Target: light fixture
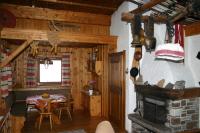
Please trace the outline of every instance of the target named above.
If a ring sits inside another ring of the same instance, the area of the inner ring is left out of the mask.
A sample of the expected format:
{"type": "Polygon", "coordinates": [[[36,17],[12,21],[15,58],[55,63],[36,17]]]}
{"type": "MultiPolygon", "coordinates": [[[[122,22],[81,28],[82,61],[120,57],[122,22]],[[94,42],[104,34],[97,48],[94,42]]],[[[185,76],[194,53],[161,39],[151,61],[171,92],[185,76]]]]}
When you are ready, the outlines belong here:
{"type": "Polygon", "coordinates": [[[30,7],[35,8],[36,4],[36,0],[33,0],[32,2],[32,6],[30,7]]]}
{"type": "Polygon", "coordinates": [[[49,65],[52,65],[53,63],[53,61],[49,58],[47,57],[42,60],[40,60],[40,64],[44,64],[45,69],[48,69],[49,65]]]}

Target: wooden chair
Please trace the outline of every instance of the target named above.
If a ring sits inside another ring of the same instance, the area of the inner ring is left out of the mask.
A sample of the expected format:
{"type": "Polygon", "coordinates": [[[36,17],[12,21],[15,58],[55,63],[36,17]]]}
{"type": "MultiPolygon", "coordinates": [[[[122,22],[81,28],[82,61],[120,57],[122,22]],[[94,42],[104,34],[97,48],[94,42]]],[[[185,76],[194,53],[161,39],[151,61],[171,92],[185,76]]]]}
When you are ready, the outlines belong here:
{"type": "Polygon", "coordinates": [[[65,102],[60,102],[59,105],[59,110],[58,108],[59,112],[59,121],[61,119],[62,111],[65,110],[66,110],[70,118],[71,121],[72,119],[71,112],[70,112],[72,108],[73,111],[73,104],[74,102],[72,97],[70,93],[69,95],[68,93],[67,98],[65,102]]]}
{"type": "Polygon", "coordinates": [[[45,107],[41,107],[40,110],[39,114],[40,114],[38,127],[39,131],[42,123],[43,118],[45,117],[49,117],[49,120],[51,129],[52,131],[52,119],[51,104],[51,100],[47,100],[46,102],[47,106],[46,104],[45,107]]]}

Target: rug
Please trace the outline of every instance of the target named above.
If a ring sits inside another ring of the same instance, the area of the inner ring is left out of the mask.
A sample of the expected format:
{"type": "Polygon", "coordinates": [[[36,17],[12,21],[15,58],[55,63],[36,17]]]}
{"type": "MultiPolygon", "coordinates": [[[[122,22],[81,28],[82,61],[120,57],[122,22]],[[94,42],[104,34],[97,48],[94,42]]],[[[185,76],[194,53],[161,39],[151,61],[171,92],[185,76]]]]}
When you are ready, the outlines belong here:
{"type": "Polygon", "coordinates": [[[83,129],[78,129],[76,130],[66,131],[58,132],[61,133],[85,133],[87,132],[83,129]]]}

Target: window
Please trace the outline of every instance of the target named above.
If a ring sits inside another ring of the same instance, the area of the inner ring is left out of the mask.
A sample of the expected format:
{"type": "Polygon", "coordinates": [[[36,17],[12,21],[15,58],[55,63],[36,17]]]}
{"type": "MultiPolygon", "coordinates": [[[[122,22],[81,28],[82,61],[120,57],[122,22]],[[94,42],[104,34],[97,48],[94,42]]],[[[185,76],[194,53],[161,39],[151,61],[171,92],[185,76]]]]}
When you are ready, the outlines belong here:
{"type": "Polygon", "coordinates": [[[46,64],[40,63],[40,82],[61,82],[61,60],[52,60],[53,64],[49,64],[47,68],[47,66],[44,65],[46,64]]]}

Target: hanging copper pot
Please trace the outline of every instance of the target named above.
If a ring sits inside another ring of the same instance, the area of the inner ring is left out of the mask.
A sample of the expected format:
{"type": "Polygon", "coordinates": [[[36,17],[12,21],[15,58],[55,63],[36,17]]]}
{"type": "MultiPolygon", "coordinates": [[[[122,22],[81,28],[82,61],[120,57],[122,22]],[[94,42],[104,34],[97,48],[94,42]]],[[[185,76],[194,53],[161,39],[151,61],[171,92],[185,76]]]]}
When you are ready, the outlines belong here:
{"type": "Polygon", "coordinates": [[[137,62],[138,61],[142,58],[142,53],[140,51],[136,51],[134,54],[134,58],[137,62]]]}

